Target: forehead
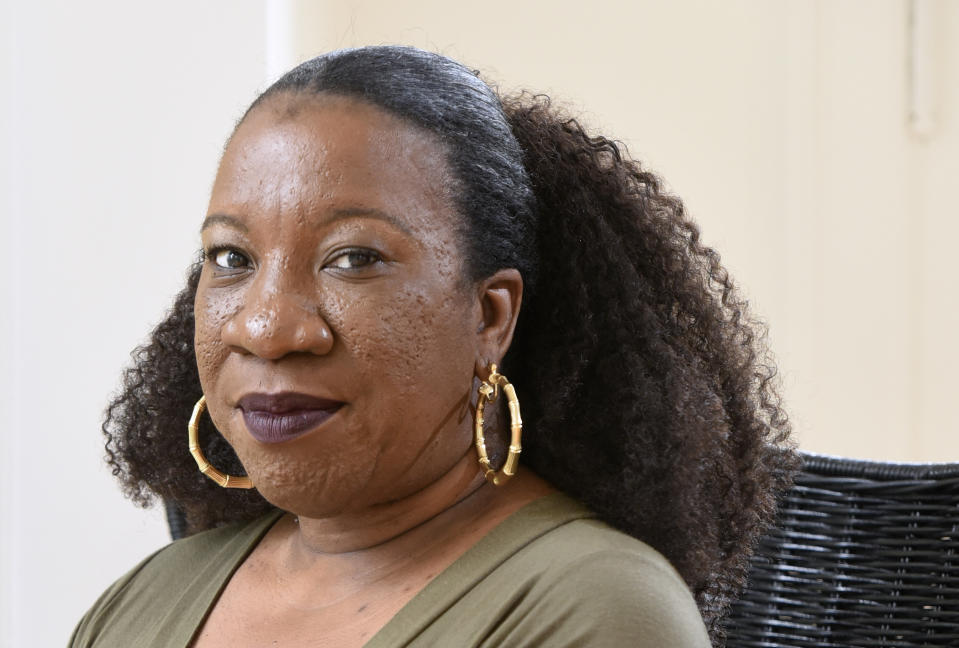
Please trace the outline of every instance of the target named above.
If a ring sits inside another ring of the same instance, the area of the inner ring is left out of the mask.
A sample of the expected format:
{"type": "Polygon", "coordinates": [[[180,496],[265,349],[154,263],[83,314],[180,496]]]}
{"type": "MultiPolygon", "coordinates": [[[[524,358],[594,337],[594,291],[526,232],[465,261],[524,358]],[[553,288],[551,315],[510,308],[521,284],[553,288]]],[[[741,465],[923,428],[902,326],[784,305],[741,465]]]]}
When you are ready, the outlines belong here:
{"type": "MultiPolygon", "coordinates": [[[[315,214],[331,208],[365,207],[379,209],[416,221],[435,217],[438,212],[452,219],[451,180],[444,148],[433,135],[371,104],[346,97],[281,95],[270,98],[252,110],[238,127],[226,148],[213,188],[211,210],[242,210],[251,216],[293,212],[303,215],[315,214]]],[[[410,222],[413,227],[427,224],[410,222]]]]}

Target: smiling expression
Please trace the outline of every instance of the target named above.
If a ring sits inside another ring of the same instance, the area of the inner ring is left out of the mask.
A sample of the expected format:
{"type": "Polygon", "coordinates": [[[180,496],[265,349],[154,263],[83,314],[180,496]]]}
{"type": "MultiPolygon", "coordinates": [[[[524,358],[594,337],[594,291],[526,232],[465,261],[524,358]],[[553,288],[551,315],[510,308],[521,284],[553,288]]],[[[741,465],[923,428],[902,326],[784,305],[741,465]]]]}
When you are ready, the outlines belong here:
{"type": "Polygon", "coordinates": [[[202,236],[205,260],[195,302],[195,346],[201,382],[213,422],[233,447],[260,493],[275,505],[302,515],[321,516],[402,497],[432,482],[471,449],[468,401],[478,349],[476,334],[483,308],[463,277],[457,230],[458,217],[449,192],[453,184],[441,146],[429,135],[374,106],[348,98],[279,95],[256,107],[239,126],[221,159],[202,236]]]}

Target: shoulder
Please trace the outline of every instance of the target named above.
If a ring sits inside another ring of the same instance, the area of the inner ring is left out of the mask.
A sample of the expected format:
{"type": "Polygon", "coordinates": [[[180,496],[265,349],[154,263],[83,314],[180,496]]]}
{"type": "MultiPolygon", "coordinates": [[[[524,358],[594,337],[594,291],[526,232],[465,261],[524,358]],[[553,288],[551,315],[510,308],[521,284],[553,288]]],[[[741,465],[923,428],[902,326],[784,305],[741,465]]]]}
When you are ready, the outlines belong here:
{"type": "MultiPolygon", "coordinates": [[[[527,527],[541,525],[522,544],[512,559],[525,562],[528,571],[539,574],[539,578],[562,580],[572,572],[587,580],[592,573],[612,572],[614,580],[604,582],[608,586],[615,586],[619,583],[633,591],[638,590],[637,585],[656,586],[657,590],[675,592],[695,605],[684,580],[665,557],[649,545],[612,527],[599,519],[579,502],[557,494],[538,503],[538,509],[531,506],[516,516],[515,524],[527,527]],[[541,523],[538,518],[553,519],[552,523],[541,523]]],[[[515,539],[515,535],[504,537],[506,543],[515,539]]]]}
{"type": "MultiPolygon", "coordinates": [[[[151,555],[115,582],[106,593],[114,598],[130,595],[132,591],[138,591],[144,588],[160,590],[165,587],[184,586],[222,561],[230,559],[243,550],[267,518],[261,518],[251,522],[234,524],[205,531],[172,542],[151,555]]],[[[274,514],[269,519],[276,519],[274,514]]]]}
{"type": "Polygon", "coordinates": [[[710,641],[694,599],[682,578],[664,557],[648,545],[595,519],[593,514],[572,499],[557,494],[532,503],[501,524],[431,586],[433,598],[420,596],[420,603],[430,600],[430,607],[419,606],[415,623],[425,627],[414,645],[447,645],[454,636],[458,645],[488,648],[610,646],[709,648],[710,641]]]}
{"type": "Polygon", "coordinates": [[[523,552],[542,554],[545,558],[543,577],[561,580],[573,573],[582,579],[590,580],[590,574],[601,574],[615,577],[610,581],[603,581],[605,586],[614,586],[620,584],[635,592],[640,584],[646,587],[654,585],[661,590],[676,591],[691,600],[692,596],[680,575],[663,555],[645,543],[615,529],[596,519],[578,519],[567,523],[534,540],[523,552]]]}
{"type": "Polygon", "coordinates": [[[178,606],[201,599],[228,577],[263,532],[279,516],[277,511],[248,523],[231,525],[206,531],[171,543],[149,556],[113,583],[99,598],[81,620],[74,631],[70,646],[121,645],[124,636],[133,637],[153,620],[167,614],[178,606]]]}
{"type": "Polygon", "coordinates": [[[517,556],[540,564],[541,570],[530,592],[530,600],[535,608],[530,618],[541,616],[551,619],[541,630],[566,642],[558,645],[622,646],[670,646],[709,647],[709,639],[694,599],[684,581],[664,556],[649,546],[594,519],[578,519],[561,526],[535,540],[517,556]]]}

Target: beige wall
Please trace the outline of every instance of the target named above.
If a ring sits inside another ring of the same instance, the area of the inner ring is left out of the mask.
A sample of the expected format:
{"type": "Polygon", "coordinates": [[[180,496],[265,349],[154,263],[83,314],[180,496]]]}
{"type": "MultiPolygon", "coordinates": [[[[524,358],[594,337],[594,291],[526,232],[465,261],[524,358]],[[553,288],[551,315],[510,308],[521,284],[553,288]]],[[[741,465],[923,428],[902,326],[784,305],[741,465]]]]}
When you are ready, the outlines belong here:
{"type": "Polygon", "coordinates": [[[421,0],[387,12],[379,1],[288,2],[296,21],[293,56],[300,60],[327,49],[373,43],[406,43],[445,53],[477,68],[504,88],[544,90],[574,107],[588,123],[627,142],[633,154],[664,175],[703,227],[704,237],[720,251],[771,332],[772,347],[780,359],[788,402],[804,449],[834,454],[901,460],[959,460],[959,424],[951,409],[959,360],[959,290],[951,255],[959,225],[950,187],[959,170],[959,3],[942,0],[697,1],[663,2],[524,2],[491,0],[482,4],[421,0]],[[923,136],[910,127],[910,12],[915,6],[933,27],[920,34],[921,75],[929,81],[934,124],[923,136]]]}

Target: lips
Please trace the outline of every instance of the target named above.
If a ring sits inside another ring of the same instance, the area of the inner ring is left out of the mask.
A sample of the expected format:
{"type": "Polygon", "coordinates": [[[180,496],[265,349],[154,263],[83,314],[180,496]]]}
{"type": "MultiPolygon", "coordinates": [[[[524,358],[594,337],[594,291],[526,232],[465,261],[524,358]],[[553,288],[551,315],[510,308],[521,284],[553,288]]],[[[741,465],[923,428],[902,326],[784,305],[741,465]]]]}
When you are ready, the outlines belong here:
{"type": "Polygon", "coordinates": [[[344,403],[293,392],[283,392],[274,394],[253,393],[245,395],[236,403],[242,412],[247,429],[256,440],[265,443],[279,443],[294,439],[313,430],[321,425],[339,410],[344,403]]]}

